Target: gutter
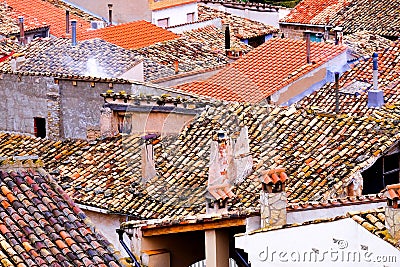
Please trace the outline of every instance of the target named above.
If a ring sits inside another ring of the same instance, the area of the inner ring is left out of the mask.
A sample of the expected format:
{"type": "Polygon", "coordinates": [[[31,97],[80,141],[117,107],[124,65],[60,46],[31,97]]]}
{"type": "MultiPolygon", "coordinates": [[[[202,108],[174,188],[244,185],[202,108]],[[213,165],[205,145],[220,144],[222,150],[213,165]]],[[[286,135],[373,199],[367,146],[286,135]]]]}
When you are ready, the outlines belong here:
{"type": "Polygon", "coordinates": [[[132,260],[134,264],[135,267],[141,267],[141,266],[137,260],[136,259],[136,258],[132,253],[128,247],[123,240],[123,238],[124,230],[120,229],[116,229],[116,231],[119,237],[119,241],[120,243],[123,247],[129,256],[132,260]]]}

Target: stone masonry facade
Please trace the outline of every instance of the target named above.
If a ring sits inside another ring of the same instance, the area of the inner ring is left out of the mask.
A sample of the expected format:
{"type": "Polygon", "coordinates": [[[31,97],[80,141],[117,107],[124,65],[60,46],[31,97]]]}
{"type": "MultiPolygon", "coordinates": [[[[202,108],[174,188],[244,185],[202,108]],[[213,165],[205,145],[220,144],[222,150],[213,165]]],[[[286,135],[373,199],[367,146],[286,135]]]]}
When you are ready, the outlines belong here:
{"type": "Polygon", "coordinates": [[[386,227],[393,238],[397,240],[400,240],[400,209],[396,209],[392,207],[388,206],[390,207],[385,207],[385,221],[386,227]]]}
{"type": "Polygon", "coordinates": [[[261,228],[266,228],[274,226],[278,226],[285,225],[287,216],[286,211],[287,201],[286,192],[269,193],[262,190],[260,193],[261,219],[261,228]]]}

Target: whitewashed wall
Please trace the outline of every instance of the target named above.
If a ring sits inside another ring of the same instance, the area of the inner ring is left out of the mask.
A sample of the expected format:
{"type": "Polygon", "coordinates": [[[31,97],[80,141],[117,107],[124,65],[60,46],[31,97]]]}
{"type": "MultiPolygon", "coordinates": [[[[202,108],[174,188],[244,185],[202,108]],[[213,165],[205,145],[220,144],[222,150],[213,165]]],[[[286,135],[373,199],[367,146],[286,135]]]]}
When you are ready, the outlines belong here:
{"type": "Polygon", "coordinates": [[[161,19],[169,18],[169,26],[172,26],[187,23],[187,14],[190,13],[195,13],[194,21],[196,21],[198,17],[197,3],[191,3],[189,4],[181,5],[169,8],[158,10],[153,11],[152,14],[152,23],[156,25],[158,20],[161,19]]]}

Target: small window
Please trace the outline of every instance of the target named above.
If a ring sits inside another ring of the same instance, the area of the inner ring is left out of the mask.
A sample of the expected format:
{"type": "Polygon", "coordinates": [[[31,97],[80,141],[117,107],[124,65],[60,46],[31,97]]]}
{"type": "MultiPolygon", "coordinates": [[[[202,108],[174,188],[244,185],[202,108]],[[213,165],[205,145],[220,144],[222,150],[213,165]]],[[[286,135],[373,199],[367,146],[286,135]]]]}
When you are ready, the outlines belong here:
{"type": "Polygon", "coordinates": [[[191,13],[187,13],[187,21],[188,23],[193,22],[194,22],[195,18],[195,13],[193,12],[191,13]]]}
{"type": "Polygon", "coordinates": [[[36,137],[45,138],[46,136],[46,122],[44,118],[36,117],[34,119],[34,134],[36,137]]]}
{"type": "Polygon", "coordinates": [[[132,116],[129,114],[118,114],[118,129],[119,133],[126,134],[130,134],[132,130],[132,116]]]}
{"type": "Polygon", "coordinates": [[[157,25],[160,27],[165,28],[169,26],[169,18],[163,18],[165,19],[160,19],[157,21],[157,25]]]}

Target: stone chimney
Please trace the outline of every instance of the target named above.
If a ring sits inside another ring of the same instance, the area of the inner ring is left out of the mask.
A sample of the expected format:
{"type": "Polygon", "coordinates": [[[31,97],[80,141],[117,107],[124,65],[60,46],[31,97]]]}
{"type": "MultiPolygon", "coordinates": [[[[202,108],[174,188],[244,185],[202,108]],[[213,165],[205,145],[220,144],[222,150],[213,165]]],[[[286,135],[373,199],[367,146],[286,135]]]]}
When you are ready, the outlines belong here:
{"type": "Polygon", "coordinates": [[[261,228],[265,228],[277,226],[281,226],[286,224],[287,216],[286,212],[287,200],[285,189],[285,185],[287,180],[287,176],[284,168],[278,168],[267,171],[261,174],[262,189],[260,193],[260,204],[261,224],[261,228]]]}
{"type": "Polygon", "coordinates": [[[112,9],[113,5],[114,4],[110,3],[108,5],[108,9],[109,19],[108,17],[109,21],[109,26],[113,25],[112,20],[112,9]]]}
{"type": "Polygon", "coordinates": [[[24,45],[26,44],[24,28],[24,18],[23,16],[19,16],[18,18],[19,22],[20,32],[20,42],[23,46],[24,45]]]}
{"type": "Polygon", "coordinates": [[[118,127],[112,110],[108,107],[102,107],[100,110],[101,113],[100,118],[100,135],[103,137],[110,137],[114,136],[118,134],[118,127]]]}
{"type": "Polygon", "coordinates": [[[373,89],[368,91],[368,105],[367,105],[370,109],[370,107],[379,108],[384,105],[384,98],[383,91],[379,90],[378,83],[378,55],[377,53],[373,53],[372,57],[373,65],[373,89]]]}
{"type": "Polygon", "coordinates": [[[72,46],[75,47],[77,43],[77,35],[76,37],[77,31],[77,21],[75,20],[71,20],[72,36],[72,46]]]}
{"type": "Polygon", "coordinates": [[[308,30],[304,32],[306,43],[306,60],[307,64],[310,64],[311,62],[311,38],[310,40],[311,31],[308,30]]]}
{"type": "Polygon", "coordinates": [[[386,196],[387,200],[387,207],[385,207],[385,225],[388,230],[390,234],[395,240],[400,241],[400,209],[399,205],[400,193],[400,184],[392,184],[394,185],[390,185],[386,186],[386,191],[384,195],[386,196]]]}

